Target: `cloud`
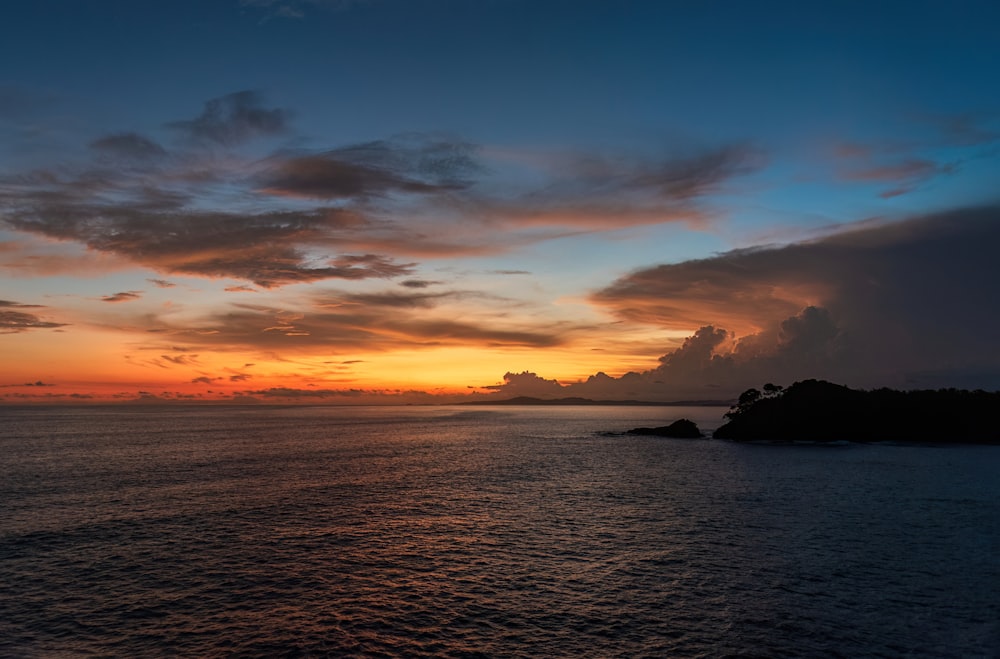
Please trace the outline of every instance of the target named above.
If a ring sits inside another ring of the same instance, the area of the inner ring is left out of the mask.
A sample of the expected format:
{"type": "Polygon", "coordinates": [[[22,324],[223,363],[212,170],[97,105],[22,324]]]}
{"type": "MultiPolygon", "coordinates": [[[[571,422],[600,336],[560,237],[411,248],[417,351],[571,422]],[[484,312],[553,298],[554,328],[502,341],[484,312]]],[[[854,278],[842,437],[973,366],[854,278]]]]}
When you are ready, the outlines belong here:
{"type": "Polygon", "coordinates": [[[407,288],[416,289],[421,289],[443,283],[439,281],[422,280],[412,279],[400,282],[400,285],[407,288]]]}
{"type": "Polygon", "coordinates": [[[529,324],[523,326],[499,317],[484,317],[477,322],[452,319],[442,312],[434,312],[431,302],[395,299],[391,296],[367,298],[362,295],[325,294],[316,296],[312,304],[294,308],[279,308],[263,305],[235,304],[181,325],[146,314],[131,319],[130,324],[194,349],[236,350],[253,349],[283,354],[319,348],[330,352],[379,351],[467,345],[529,347],[535,348],[561,345],[566,339],[563,331],[529,324]]]}
{"type": "Polygon", "coordinates": [[[7,300],[0,300],[0,334],[20,333],[36,329],[55,329],[67,326],[67,324],[41,320],[36,314],[20,311],[14,311],[9,309],[34,309],[45,308],[39,305],[24,304],[7,300]]]}
{"type": "Polygon", "coordinates": [[[105,302],[114,303],[131,301],[139,299],[142,297],[142,291],[125,291],[101,297],[101,300],[105,302]]]}
{"type": "Polygon", "coordinates": [[[49,329],[63,327],[68,324],[63,323],[51,322],[41,320],[37,315],[22,312],[8,311],[4,311],[0,310],[0,333],[18,333],[35,329],[49,329]]]}
{"type": "Polygon", "coordinates": [[[0,308],[43,308],[42,305],[26,304],[16,302],[7,300],[0,300],[0,308]]]}
{"type": "Polygon", "coordinates": [[[878,193],[881,198],[890,198],[907,193],[937,176],[951,174],[957,169],[957,164],[940,164],[927,159],[915,158],[878,163],[859,163],[843,170],[840,175],[843,180],[869,182],[888,183],[894,185],[878,193]]]}
{"type": "Polygon", "coordinates": [[[273,387],[267,389],[239,392],[239,396],[248,396],[273,402],[307,402],[328,399],[341,401],[347,399],[353,404],[363,404],[442,403],[441,396],[417,390],[344,388],[340,389],[323,388],[307,389],[288,387],[273,387]]]}
{"type": "Polygon", "coordinates": [[[996,128],[1000,115],[995,111],[991,113],[985,112],[935,115],[924,117],[925,121],[939,132],[944,145],[951,147],[981,146],[990,144],[1000,140],[1000,130],[996,128]]]}
{"type": "Polygon", "coordinates": [[[285,110],[277,108],[268,109],[261,107],[261,100],[257,92],[247,90],[233,93],[207,101],[201,114],[192,120],[185,120],[168,123],[168,127],[176,130],[195,142],[211,143],[227,146],[235,146],[258,137],[265,137],[281,134],[288,130],[289,113],[285,110]]]}
{"type": "Polygon", "coordinates": [[[122,204],[102,206],[82,202],[42,204],[13,209],[6,219],[9,227],[61,240],[76,240],[96,251],[118,255],[163,272],[211,277],[232,277],[250,281],[264,288],[333,278],[357,279],[406,275],[412,270],[410,264],[398,264],[386,257],[374,254],[342,255],[324,258],[307,252],[305,248],[311,245],[336,244],[336,231],[357,228],[357,217],[351,212],[335,209],[244,214],[231,212],[160,212],[122,204]]]}
{"type": "Polygon", "coordinates": [[[909,193],[940,177],[953,175],[960,170],[965,160],[941,161],[940,150],[986,143],[996,138],[969,117],[949,117],[938,117],[919,123],[921,129],[920,140],[916,142],[843,142],[833,145],[832,152],[835,177],[841,181],[884,185],[877,195],[885,199],[909,193]]]}
{"type": "Polygon", "coordinates": [[[452,291],[433,293],[416,293],[410,292],[388,291],[389,292],[355,293],[339,292],[331,294],[324,294],[316,298],[318,305],[332,307],[357,306],[366,308],[428,309],[434,307],[438,302],[448,299],[461,298],[471,294],[452,291]]]}
{"type": "Polygon", "coordinates": [[[649,190],[668,200],[682,201],[704,196],[717,190],[721,184],[737,176],[750,173],[762,165],[761,154],[756,150],[743,145],[728,145],[684,158],[648,163],[638,163],[621,175],[621,187],[642,190],[649,190]]]}
{"type": "Polygon", "coordinates": [[[257,396],[261,396],[267,398],[307,398],[358,397],[370,392],[360,389],[303,389],[279,387],[262,390],[251,391],[247,393],[257,396]]]}
{"type": "Polygon", "coordinates": [[[524,371],[520,373],[504,373],[502,385],[491,385],[481,388],[502,391],[505,396],[522,396],[544,398],[553,398],[562,396],[563,387],[555,380],[545,379],[532,372],[524,371]]]}
{"type": "Polygon", "coordinates": [[[450,198],[456,210],[466,217],[478,217],[491,223],[518,228],[553,227],[588,232],[614,230],[632,226],[674,222],[701,223],[712,215],[703,205],[705,198],[722,190],[733,179],[760,169],[765,161],[763,154],[750,146],[734,144],[690,153],[670,153],[653,158],[631,154],[614,157],[596,153],[560,155],[537,159],[547,179],[545,183],[517,194],[496,196],[479,195],[455,196],[450,198]]]}
{"type": "Polygon", "coordinates": [[[237,285],[235,286],[231,286],[224,288],[224,291],[229,292],[257,292],[257,290],[252,287],[244,285],[237,285]]]}
{"type": "Polygon", "coordinates": [[[176,365],[180,365],[185,366],[198,364],[198,354],[193,354],[191,355],[179,355],[175,356],[167,355],[161,355],[161,359],[176,365]]]}
{"type": "Polygon", "coordinates": [[[922,159],[909,159],[887,164],[856,169],[845,172],[844,177],[850,180],[888,182],[925,179],[941,170],[937,164],[931,161],[922,159]]]}
{"type": "Polygon", "coordinates": [[[272,168],[261,178],[260,187],[264,193],[285,196],[324,199],[363,199],[395,192],[424,194],[462,189],[470,184],[470,177],[483,171],[483,167],[474,158],[476,147],[464,142],[420,135],[410,135],[389,140],[375,141],[331,150],[321,154],[275,159],[272,168]]]}
{"type": "Polygon", "coordinates": [[[241,6],[256,8],[265,12],[262,22],[266,22],[271,18],[279,18],[299,20],[305,18],[308,8],[321,8],[333,11],[343,11],[360,4],[365,4],[368,0],[240,0],[241,6]]]}
{"type": "Polygon", "coordinates": [[[118,133],[103,137],[91,143],[91,148],[106,156],[142,161],[160,158],[166,155],[166,150],[155,142],[136,133],[118,133]]]}
{"type": "Polygon", "coordinates": [[[334,258],[331,263],[338,272],[338,277],[344,279],[359,279],[372,277],[389,278],[405,275],[411,273],[415,264],[398,264],[383,256],[375,254],[354,255],[346,254],[334,258]]]}
{"type": "Polygon", "coordinates": [[[945,212],[891,223],[879,223],[817,240],[783,247],[735,251],[704,260],[652,267],[632,273],[592,295],[592,301],[622,318],[675,330],[687,327],[702,327],[680,350],[666,355],[656,376],[682,377],[704,385],[802,377],[829,377],[860,386],[960,386],[966,372],[993,373],[993,386],[1000,388],[1000,357],[993,340],[1000,332],[1000,314],[990,301],[1000,286],[1000,270],[993,268],[995,245],[1000,244],[1000,208],[988,207],[945,212]]]}
{"type": "Polygon", "coordinates": [[[194,148],[165,157],[163,147],[137,132],[115,132],[90,144],[101,157],[91,162],[55,166],[0,177],[0,226],[52,240],[44,244],[71,243],[87,248],[69,256],[59,253],[24,256],[0,264],[5,269],[30,273],[65,272],[82,259],[131,262],[164,274],[237,279],[266,288],[331,279],[389,278],[411,274],[415,264],[400,259],[493,255],[558,237],[653,223],[702,221],[712,213],[703,207],[704,197],[722,188],[730,179],[759,167],[759,153],[740,145],[658,156],[578,154],[541,156],[524,171],[511,172],[510,162],[499,162],[494,151],[445,135],[411,134],[306,153],[280,152],[262,160],[235,149],[252,138],[288,130],[288,112],[263,107],[255,92],[240,92],[208,101],[201,116],[170,125],[190,139],[194,148]],[[220,144],[235,147],[221,156],[209,147],[220,144]]]}
{"type": "Polygon", "coordinates": [[[172,288],[177,285],[173,283],[162,279],[148,278],[147,277],[147,281],[159,288],[172,288]]]}

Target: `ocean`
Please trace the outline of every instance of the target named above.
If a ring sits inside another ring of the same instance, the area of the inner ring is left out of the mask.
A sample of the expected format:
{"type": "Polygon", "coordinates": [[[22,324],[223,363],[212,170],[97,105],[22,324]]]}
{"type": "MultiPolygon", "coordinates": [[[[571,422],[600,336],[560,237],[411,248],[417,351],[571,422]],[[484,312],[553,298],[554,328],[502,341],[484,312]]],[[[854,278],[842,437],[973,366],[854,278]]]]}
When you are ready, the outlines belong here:
{"type": "Polygon", "coordinates": [[[810,657],[1000,657],[1000,446],[807,445],[781,446],[621,435],[625,429],[692,418],[706,431],[721,425],[723,408],[632,407],[298,407],[0,407],[0,657],[152,656],[219,657],[810,657]]]}

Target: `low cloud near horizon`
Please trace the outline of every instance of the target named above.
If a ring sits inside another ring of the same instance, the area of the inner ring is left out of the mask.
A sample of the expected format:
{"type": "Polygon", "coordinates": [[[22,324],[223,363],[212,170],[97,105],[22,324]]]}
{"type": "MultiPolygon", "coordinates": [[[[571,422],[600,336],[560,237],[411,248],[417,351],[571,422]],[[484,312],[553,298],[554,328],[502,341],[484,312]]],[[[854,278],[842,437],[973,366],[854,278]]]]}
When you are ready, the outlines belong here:
{"type": "Polygon", "coordinates": [[[580,396],[599,399],[649,398],[653,400],[724,399],[743,389],[769,382],[784,384],[807,378],[822,378],[857,387],[939,388],[952,387],[1000,389],[1000,350],[995,346],[1000,327],[994,296],[1000,287],[1000,268],[995,267],[995,251],[1000,242],[1000,208],[995,206],[946,212],[867,227],[793,245],[728,252],[712,258],[636,270],[592,295],[592,300],[622,319],[673,329],[701,326],[681,347],[664,355],[656,368],[615,378],[600,372],[581,382],[559,383],[530,372],[510,373],[492,390],[505,396],[580,396]]]}

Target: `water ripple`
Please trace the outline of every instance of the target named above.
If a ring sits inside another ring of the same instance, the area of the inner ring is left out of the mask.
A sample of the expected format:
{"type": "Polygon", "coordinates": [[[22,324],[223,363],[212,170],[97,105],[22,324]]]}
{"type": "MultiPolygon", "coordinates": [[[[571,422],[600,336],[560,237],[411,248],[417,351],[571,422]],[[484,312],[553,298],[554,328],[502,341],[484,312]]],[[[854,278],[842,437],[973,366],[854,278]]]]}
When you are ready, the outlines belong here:
{"type": "Polygon", "coordinates": [[[598,430],[671,421],[668,410],[602,412],[554,411],[272,409],[195,411],[179,417],[162,410],[24,411],[0,438],[4,459],[0,491],[0,655],[16,657],[177,655],[213,657],[422,656],[446,657],[881,656],[1000,656],[1000,563],[1000,487],[994,478],[1000,459],[996,447],[938,449],[911,447],[786,448],[601,435],[598,430]]]}

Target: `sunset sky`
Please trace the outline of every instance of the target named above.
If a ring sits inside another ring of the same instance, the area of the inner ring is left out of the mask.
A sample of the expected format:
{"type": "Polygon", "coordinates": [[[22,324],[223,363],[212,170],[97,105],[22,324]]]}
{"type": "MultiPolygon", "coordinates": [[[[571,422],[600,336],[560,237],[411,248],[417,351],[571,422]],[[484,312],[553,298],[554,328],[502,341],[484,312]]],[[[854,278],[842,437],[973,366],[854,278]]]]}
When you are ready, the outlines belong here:
{"type": "Polygon", "coordinates": [[[0,35],[0,401],[211,400],[332,403],[428,402],[518,395],[658,400],[728,399],[750,386],[815,377],[858,386],[1000,388],[1000,2],[777,2],[522,0],[126,0],[94,2],[40,0],[5,4],[0,35]]]}

